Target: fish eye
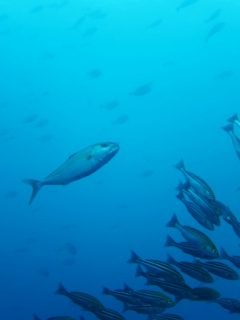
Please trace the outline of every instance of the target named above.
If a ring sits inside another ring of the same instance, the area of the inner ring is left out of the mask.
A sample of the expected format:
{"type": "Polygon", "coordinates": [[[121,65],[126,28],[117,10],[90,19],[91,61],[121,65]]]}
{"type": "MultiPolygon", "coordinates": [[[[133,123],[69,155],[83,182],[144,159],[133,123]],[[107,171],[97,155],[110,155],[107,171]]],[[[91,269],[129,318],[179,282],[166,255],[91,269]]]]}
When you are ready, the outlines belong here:
{"type": "Polygon", "coordinates": [[[108,146],[108,144],[106,143],[102,143],[101,146],[103,148],[107,148],[108,146]]]}

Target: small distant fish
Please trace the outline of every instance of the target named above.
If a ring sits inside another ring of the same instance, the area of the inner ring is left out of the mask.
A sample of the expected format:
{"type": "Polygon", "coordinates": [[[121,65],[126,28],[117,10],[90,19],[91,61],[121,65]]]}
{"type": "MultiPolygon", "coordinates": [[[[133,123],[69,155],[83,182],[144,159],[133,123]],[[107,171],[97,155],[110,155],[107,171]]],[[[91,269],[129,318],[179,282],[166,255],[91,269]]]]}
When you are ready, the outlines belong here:
{"type": "Polygon", "coordinates": [[[40,119],[40,120],[36,122],[34,127],[37,128],[42,128],[48,125],[49,121],[46,119],[40,119]]]}
{"type": "Polygon", "coordinates": [[[126,114],[124,114],[115,119],[112,123],[114,125],[121,125],[129,121],[129,116],[126,114]]]}
{"type": "Polygon", "coordinates": [[[192,291],[194,298],[191,300],[204,301],[211,301],[216,299],[220,297],[220,293],[216,290],[212,288],[202,287],[196,287],[198,288],[193,288],[192,291]]]}
{"type": "Polygon", "coordinates": [[[207,42],[213,37],[217,34],[224,28],[226,24],[224,22],[220,22],[216,24],[209,30],[209,31],[205,39],[206,43],[207,42]]]}
{"type": "Polygon", "coordinates": [[[143,96],[149,94],[152,90],[152,85],[151,83],[148,83],[144,84],[136,88],[134,91],[130,92],[130,95],[135,96],[143,96]]]}
{"type": "Polygon", "coordinates": [[[102,108],[108,110],[112,110],[116,108],[120,105],[120,102],[117,100],[112,100],[106,103],[101,106],[102,108]]]}
{"type": "Polygon", "coordinates": [[[226,70],[224,71],[223,71],[217,74],[216,77],[216,78],[221,79],[223,79],[231,77],[235,74],[234,73],[232,70],[226,70]]]}
{"type": "Polygon", "coordinates": [[[86,30],[85,31],[83,34],[83,37],[88,37],[94,35],[98,30],[98,28],[96,27],[91,27],[86,30]]]}
{"type": "Polygon", "coordinates": [[[41,276],[46,278],[49,277],[50,273],[48,269],[44,268],[39,268],[41,269],[37,270],[37,273],[41,276]]]}
{"type": "Polygon", "coordinates": [[[225,279],[232,280],[238,280],[239,278],[239,276],[237,272],[226,264],[223,264],[225,263],[215,261],[203,262],[199,260],[196,260],[196,263],[206,269],[211,273],[225,279]]]}
{"type": "Polygon", "coordinates": [[[13,199],[17,197],[17,192],[12,190],[13,191],[9,191],[5,194],[5,198],[8,199],[13,199]]]}
{"type": "Polygon", "coordinates": [[[152,29],[157,27],[162,24],[162,19],[158,19],[154,21],[147,26],[148,29],[152,29]]]}
{"type": "Polygon", "coordinates": [[[23,119],[22,122],[23,123],[27,124],[35,122],[38,118],[38,115],[36,114],[32,114],[28,116],[23,119]]]}
{"type": "Polygon", "coordinates": [[[102,143],[98,143],[87,147],[71,155],[61,166],[51,173],[44,179],[42,181],[30,179],[22,181],[24,182],[32,187],[32,194],[29,203],[30,205],[42,187],[48,185],[66,185],[73,182],[88,176],[92,174],[98,170],[111,160],[115,156],[119,150],[119,145],[115,143],[107,142],[102,143]]]}
{"type": "Polygon", "coordinates": [[[74,30],[78,29],[86,20],[86,15],[83,15],[83,16],[77,19],[72,26],[71,29],[74,30]]]}
{"type": "Polygon", "coordinates": [[[68,242],[67,244],[66,242],[66,249],[69,254],[73,255],[77,255],[78,251],[76,246],[73,244],[68,242]]]}
{"type": "Polygon", "coordinates": [[[231,314],[236,313],[240,313],[240,301],[239,299],[227,298],[220,298],[213,301],[223,307],[224,309],[228,310],[231,314]]]}
{"type": "Polygon", "coordinates": [[[87,72],[87,75],[91,78],[95,79],[99,78],[102,74],[102,71],[100,69],[96,68],[97,69],[93,69],[87,72]]]}
{"type": "Polygon", "coordinates": [[[103,19],[107,17],[107,14],[103,11],[99,9],[94,11],[93,11],[88,14],[88,17],[92,19],[97,20],[103,19]]]}
{"type": "Polygon", "coordinates": [[[141,179],[142,178],[148,178],[154,175],[154,170],[148,169],[144,171],[140,174],[141,179]]]}
{"type": "Polygon", "coordinates": [[[74,303],[78,305],[84,309],[91,312],[96,312],[101,311],[105,308],[104,307],[100,301],[96,298],[91,295],[88,294],[83,292],[70,292],[66,290],[62,284],[59,284],[59,286],[56,292],[54,293],[61,295],[62,295],[68,298],[74,303]]]}
{"type": "Polygon", "coordinates": [[[222,129],[228,133],[232,141],[233,146],[236,153],[239,159],[240,157],[240,139],[236,134],[234,130],[234,124],[235,123],[231,122],[230,123],[222,127],[222,129]]]}
{"type": "Polygon", "coordinates": [[[207,23],[209,23],[217,19],[220,15],[222,11],[220,8],[216,10],[204,21],[207,23]]]}
{"type": "Polygon", "coordinates": [[[198,0],[183,0],[183,2],[177,7],[177,11],[179,11],[192,5],[196,3],[198,0]]]}
{"type": "Polygon", "coordinates": [[[49,142],[53,139],[53,135],[51,134],[43,134],[45,135],[41,135],[38,139],[39,141],[44,142],[44,143],[49,142]]]}
{"type": "Polygon", "coordinates": [[[69,267],[75,264],[76,263],[76,259],[72,257],[71,257],[64,259],[64,260],[62,264],[67,267],[69,267]]]}
{"type": "Polygon", "coordinates": [[[44,6],[42,5],[38,5],[34,6],[31,10],[30,13],[37,13],[41,12],[44,8],[44,6]]]}
{"type": "Polygon", "coordinates": [[[223,259],[227,260],[231,262],[233,264],[238,268],[240,268],[240,254],[239,256],[233,255],[235,256],[230,256],[227,252],[226,250],[222,249],[220,253],[220,258],[223,259]]]}

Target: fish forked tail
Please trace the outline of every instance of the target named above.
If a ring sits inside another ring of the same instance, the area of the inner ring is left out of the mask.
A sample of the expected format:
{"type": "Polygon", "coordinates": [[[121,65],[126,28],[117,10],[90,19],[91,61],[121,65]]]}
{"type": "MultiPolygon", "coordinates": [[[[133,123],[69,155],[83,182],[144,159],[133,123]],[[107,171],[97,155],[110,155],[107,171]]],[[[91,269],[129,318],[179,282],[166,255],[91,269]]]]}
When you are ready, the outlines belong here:
{"type": "Polygon", "coordinates": [[[179,225],[180,225],[180,224],[176,215],[174,214],[171,219],[167,224],[166,226],[168,227],[175,228],[179,225]]]}
{"type": "Polygon", "coordinates": [[[233,123],[230,123],[226,125],[221,128],[228,133],[232,133],[233,131],[233,123]]]}
{"type": "Polygon", "coordinates": [[[238,114],[236,113],[234,114],[229,118],[228,117],[227,121],[233,124],[240,119],[238,119],[238,114]]]}
{"type": "Polygon", "coordinates": [[[30,185],[32,188],[32,193],[29,201],[29,205],[31,205],[31,204],[42,187],[43,185],[41,181],[32,179],[27,179],[23,180],[24,183],[30,185]]]}
{"type": "Polygon", "coordinates": [[[68,292],[65,288],[62,283],[59,283],[57,290],[56,289],[55,294],[66,296],[68,295],[68,292]]]}

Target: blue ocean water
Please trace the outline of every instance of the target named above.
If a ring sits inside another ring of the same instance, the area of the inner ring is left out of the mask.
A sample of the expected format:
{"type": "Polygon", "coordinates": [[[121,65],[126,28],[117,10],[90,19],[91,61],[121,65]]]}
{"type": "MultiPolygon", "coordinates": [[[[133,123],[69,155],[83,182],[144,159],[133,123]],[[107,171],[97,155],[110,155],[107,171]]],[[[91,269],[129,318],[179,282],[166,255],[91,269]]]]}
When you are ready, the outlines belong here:
{"type": "MultiPolygon", "coordinates": [[[[166,259],[168,251],[179,259],[187,259],[178,249],[163,247],[168,233],[181,240],[180,234],[165,227],[174,211],[183,223],[196,227],[210,235],[219,248],[223,246],[233,255],[239,255],[239,240],[229,225],[223,223],[211,233],[202,229],[176,198],[176,186],[182,177],[173,165],[183,158],[188,169],[196,173],[208,182],[220,200],[227,204],[237,216],[239,212],[240,165],[229,138],[221,128],[232,114],[237,112],[240,104],[239,87],[240,66],[239,62],[240,44],[239,1],[201,0],[195,1],[173,0],[101,0],[42,0],[34,1],[0,0],[0,11],[1,92],[0,101],[1,184],[0,189],[1,206],[0,247],[1,253],[0,276],[1,281],[0,304],[1,319],[21,320],[32,319],[32,314],[37,314],[42,319],[52,316],[69,314],[77,319],[82,315],[87,319],[96,319],[93,315],[82,310],[65,298],[54,293],[60,281],[71,291],[83,291],[98,297],[107,307],[122,311],[122,304],[110,297],[102,294],[103,287],[120,288],[126,283],[137,289],[144,288],[144,279],[135,277],[136,266],[128,263],[132,249],[145,258],[166,259]],[[113,141],[120,144],[120,151],[113,160],[93,175],[64,187],[53,186],[42,189],[33,204],[29,207],[30,188],[21,181],[26,178],[42,179],[64,161],[68,156],[84,147],[100,141],[113,141]]],[[[183,301],[170,311],[183,315],[185,320],[215,317],[220,320],[239,318],[214,303],[183,301]]],[[[239,298],[239,282],[216,278],[213,286],[225,297],[239,298]]],[[[130,311],[123,314],[126,319],[145,318],[130,311]]],[[[200,283],[186,277],[190,286],[199,286],[200,283]]]]}

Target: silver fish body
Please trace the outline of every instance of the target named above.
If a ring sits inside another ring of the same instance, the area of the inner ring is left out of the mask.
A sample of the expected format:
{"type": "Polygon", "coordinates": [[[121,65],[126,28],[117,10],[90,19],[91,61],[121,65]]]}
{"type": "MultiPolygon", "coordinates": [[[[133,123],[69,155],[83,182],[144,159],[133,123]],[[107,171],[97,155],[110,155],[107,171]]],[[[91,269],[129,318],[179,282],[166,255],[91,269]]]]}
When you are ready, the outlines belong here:
{"type": "Polygon", "coordinates": [[[42,180],[36,180],[30,179],[23,181],[28,184],[32,187],[32,194],[29,203],[31,204],[34,199],[39,191],[43,186],[50,185],[66,185],[73,182],[88,176],[94,173],[113,158],[119,150],[119,145],[115,143],[109,142],[105,142],[103,143],[98,143],[87,147],[73,154],[61,165],[55,170],[42,180]]]}

